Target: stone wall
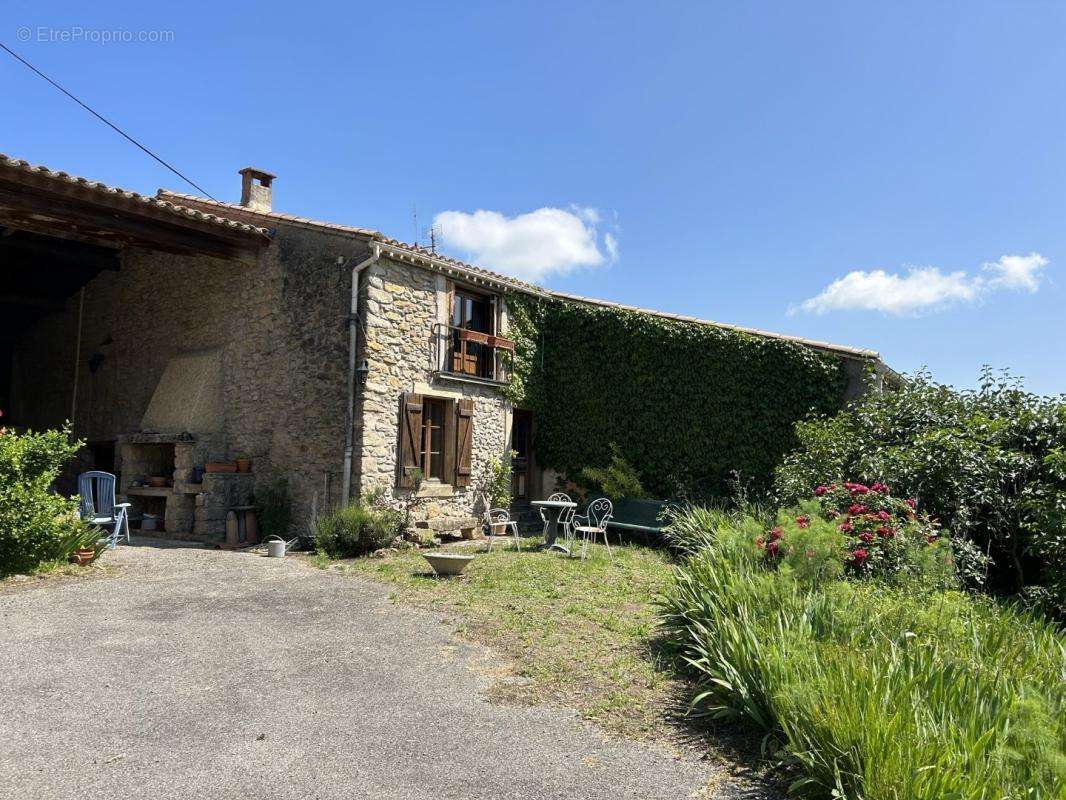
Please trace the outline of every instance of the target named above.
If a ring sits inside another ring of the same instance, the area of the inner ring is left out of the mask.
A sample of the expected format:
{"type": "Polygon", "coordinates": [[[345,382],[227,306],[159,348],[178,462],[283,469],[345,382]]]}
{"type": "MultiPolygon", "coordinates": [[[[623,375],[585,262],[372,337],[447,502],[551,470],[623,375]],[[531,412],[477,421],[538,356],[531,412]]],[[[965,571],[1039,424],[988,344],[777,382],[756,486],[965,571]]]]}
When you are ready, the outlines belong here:
{"type": "Polygon", "coordinates": [[[38,321],[15,345],[12,409],[23,423],[38,429],[57,426],[70,416],[75,361],[79,370],[74,435],[92,441],[110,441],[139,429],[142,417],[170,359],[183,354],[215,348],[222,354],[222,443],[209,457],[229,460],[239,451],[252,456],[254,476],[260,480],[276,468],[287,472],[294,499],[294,530],[304,530],[313,496],[323,508],[328,490],[337,499],[343,459],[347,370],[347,318],[350,301],[350,259],[366,257],[366,243],[362,239],[279,225],[274,240],[255,265],[128,248],[119,271],[101,273],[85,286],[81,352],[75,357],[79,295],[69,298],[65,310],[38,321]],[[96,370],[88,366],[95,355],[96,370]]]}
{"type": "Polygon", "coordinates": [[[411,392],[451,399],[469,397],[474,399],[472,462],[472,481],[469,487],[425,486],[412,513],[416,519],[444,515],[468,515],[482,510],[478,500],[478,478],[487,460],[498,458],[506,452],[509,433],[510,408],[496,387],[455,382],[446,378],[435,378],[433,324],[448,319],[445,307],[446,287],[442,277],[420,268],[383,259],[370,266],[362,276],[361,315],[365,320],[365,343],[363,349],[370,370],[361,393],[357,423],[357,451],[360,455],[358,486],[363,493],[380,488],[388,501],[401,506],[410,498],[410,490],[395,489],[399,423],[399,404],[402,393],[411,392]]]}

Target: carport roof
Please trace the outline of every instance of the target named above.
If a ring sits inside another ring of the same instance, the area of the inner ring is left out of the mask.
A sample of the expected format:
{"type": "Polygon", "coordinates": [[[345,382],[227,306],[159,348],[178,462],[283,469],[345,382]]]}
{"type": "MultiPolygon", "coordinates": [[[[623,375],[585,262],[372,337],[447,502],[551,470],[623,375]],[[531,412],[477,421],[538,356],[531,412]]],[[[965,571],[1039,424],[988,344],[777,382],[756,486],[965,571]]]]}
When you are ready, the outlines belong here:
{"type": "Polygon", "coordinates": [[[113,246],[136,245],[170,252],[193,253],[229,258],[253,255],[269,240],[270,233],[267,229],[151,196],[146,196],[0,154],[0,226],[96,244],[113,246]]]}

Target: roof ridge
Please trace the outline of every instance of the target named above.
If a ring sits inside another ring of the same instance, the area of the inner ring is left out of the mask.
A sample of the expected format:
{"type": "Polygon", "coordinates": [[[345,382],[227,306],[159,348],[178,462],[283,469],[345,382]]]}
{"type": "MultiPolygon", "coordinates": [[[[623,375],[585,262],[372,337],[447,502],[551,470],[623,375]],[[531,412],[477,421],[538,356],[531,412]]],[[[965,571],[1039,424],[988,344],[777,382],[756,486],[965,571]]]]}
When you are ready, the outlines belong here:
{"type": "Polygon", "coordinates": [[[347,233],[377,237],[382,235],[375,230],[308,218],[276,211],[265,211],[249,208],[239,204],[220,201],[165,189],[159,189],[156,194],[156,198],[169,197],[174,197],[186,202],[193,202],[237,212],[255,217],[329,229],[347,233]]]}

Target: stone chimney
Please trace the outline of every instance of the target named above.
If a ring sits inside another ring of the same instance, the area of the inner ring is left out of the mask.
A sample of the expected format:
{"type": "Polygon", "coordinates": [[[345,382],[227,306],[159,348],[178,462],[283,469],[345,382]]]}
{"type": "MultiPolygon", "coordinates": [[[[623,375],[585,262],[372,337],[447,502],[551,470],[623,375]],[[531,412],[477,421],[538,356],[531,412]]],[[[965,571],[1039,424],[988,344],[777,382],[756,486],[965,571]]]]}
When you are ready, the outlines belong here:
{"type": "Polygon", "coordinates": [[[271,211],[271,183],[276,176],[267,172],[251,167],[246,167],[238,171],[242,176],[242,192],[240,204],[250,210],[267,212],[271,211]]]}

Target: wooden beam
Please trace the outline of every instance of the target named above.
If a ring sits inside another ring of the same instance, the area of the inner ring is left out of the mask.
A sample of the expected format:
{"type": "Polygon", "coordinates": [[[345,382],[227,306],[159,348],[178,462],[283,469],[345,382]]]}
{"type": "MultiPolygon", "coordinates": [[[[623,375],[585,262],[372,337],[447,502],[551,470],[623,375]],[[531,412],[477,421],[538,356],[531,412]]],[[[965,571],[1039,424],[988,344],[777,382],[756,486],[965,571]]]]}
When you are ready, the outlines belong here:
{"type": "Polygon", "coordinates": [[[113,247],[105,247],[32,233],[16,233],[0,238],[0,251],[9,265],[22,264],[45,264],[63,267],[74,267],[96,271],[104,269],[118,270],[120,266],[120,249],[113,247]]]}
{"type": "MultiPolygon", "coordinates": [[[[100,202],[92,195],[86,198],[72,197],[0,179],[0,224],[18,228],[53,231],[62,236],[87,238],[95,242],[138,246],[184,254],[199,254],[231,259],[254,254],[266,241],[263,237],[209,223],[218,230],[207,230],[204,224],[188,225],[179,217],[163,209],[154,209],[174,218],[165,220],[157,214],[139,214],[130,209],[117,209],[100,202]]],[[[140,211],[153,208],[145,205],[140,211]]]]}

